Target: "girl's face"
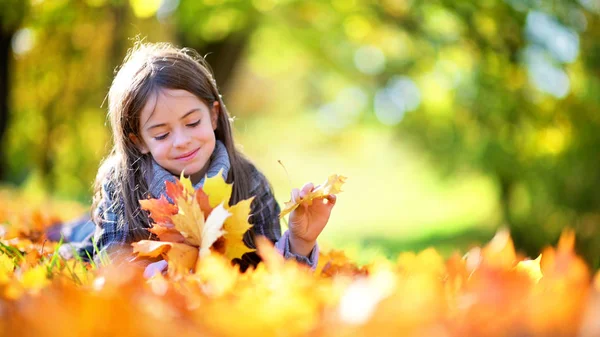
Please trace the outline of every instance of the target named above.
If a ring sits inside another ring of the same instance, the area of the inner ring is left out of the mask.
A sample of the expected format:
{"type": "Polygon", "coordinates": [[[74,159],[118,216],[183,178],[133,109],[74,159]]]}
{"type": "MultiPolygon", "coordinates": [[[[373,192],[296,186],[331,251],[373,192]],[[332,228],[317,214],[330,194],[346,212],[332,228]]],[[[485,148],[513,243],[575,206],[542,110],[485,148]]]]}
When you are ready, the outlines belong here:
{"type": "Polygon", "coordinates": [[[191,177],[193,183],[199,181],[207,172],[211,155],[215,147],[215,130],[217,126],[219,103],[215,102],[210,108],[201,100],[190,92],[183,90],[161,89],[147,101],[141,113],[140,120],[140,127],[141,141],[134,139],[143,154],[150,153],[155,161],[161,166],[173,174],[179,176],[183,172],[191,177]]]}

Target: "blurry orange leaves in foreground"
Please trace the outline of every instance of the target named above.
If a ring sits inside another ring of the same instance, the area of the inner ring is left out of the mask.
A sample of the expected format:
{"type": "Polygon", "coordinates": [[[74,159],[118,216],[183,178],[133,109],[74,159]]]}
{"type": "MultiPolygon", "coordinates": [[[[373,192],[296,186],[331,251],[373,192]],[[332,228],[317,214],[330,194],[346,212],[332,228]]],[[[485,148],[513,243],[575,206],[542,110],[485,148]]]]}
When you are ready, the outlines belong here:
{"type": "MultiPolygon", "coordinates": [[[[267,240],[257,240],[258,250],[264,262],[242,274],[223,252],[214,250],[196,260],[193,270],[143,279],[141,270],[125,265],[109,265],[97,268],[77,260],[64,260],[55,254],[57,243],[48,242],[37,231],[20,229],[31,223],[10,223],[11,231],[4,219],[0,219],[5,224],[0,241],[0,336],[199,336],[489,336],[600,336],[600,273],[593,277],[590,270],[574,252],[574,235],[571,231],[564,232],[557,247],[548,247],[533,261],[517,254],[508,232],[501,231],[485,246],[471,249],[465,256],[455,255],[445,260],[433,248],[417,253],[402,253],[393,261],[378,261],[359,267],[339,251],[323,252],[315,271],[283,258],[267,240]]],[[[177,209],[163,205],[152,213],[153,222],[161,224],[181,213],[182,199],[195,197],[201,210],[188,210],[207,223],[217,207],[233,213],[218,197],[190,194],[178,188],[171,191],[171,198],[180,199],[177,209]]],[[[202,236],[190,230],[184,220],[176,225],[179,235],[167,229],[154,227],[158,236],[194,248],[196,256],[202,255],[202,236]]],[[[50,215],[46,223],[37,222],[34,226],[46,226],[52,223],[50,215]]]]}

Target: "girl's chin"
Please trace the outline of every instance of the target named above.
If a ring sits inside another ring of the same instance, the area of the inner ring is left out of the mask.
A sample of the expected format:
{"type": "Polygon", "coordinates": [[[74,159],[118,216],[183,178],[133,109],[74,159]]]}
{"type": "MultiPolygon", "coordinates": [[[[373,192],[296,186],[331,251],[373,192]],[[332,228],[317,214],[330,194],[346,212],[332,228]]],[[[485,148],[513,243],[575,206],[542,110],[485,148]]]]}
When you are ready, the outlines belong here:
{"type": "Polygon", "coordinates": [[[196,164],[195,162],[195,164],[184,167],[182,171],[186,177],[196,177],[199,175],[204,175],[203,171],[204,165],[196,164]]]}

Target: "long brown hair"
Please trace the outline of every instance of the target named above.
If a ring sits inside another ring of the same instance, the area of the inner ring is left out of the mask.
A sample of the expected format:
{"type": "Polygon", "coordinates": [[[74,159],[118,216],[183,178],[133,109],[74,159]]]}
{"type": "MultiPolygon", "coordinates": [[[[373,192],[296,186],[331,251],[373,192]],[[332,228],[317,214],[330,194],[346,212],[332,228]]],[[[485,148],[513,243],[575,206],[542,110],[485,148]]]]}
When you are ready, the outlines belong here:
{"type": "MultiPolygon", "coordinates": [[[[113,148],[110,154],[101,164],[95,183],[94,203],[92,209],[93,214],[102,198],[102,185],[108,180],[114,187],[111,198],[115,203],[123,203],[122,216],[118,216],[120,229],[127,222],[129,229],[126,240],[135,241],[149,237],[148,227],[149,223],[147,213],[140,210],[139,201],[148,197],[147,175],[152,171],[152,154],[142,154],[128,135],[132,134],[141,139],[139,127],[141,111],[149,98],[161,89],[183,89],[193,94],[210,107],[217,100],[220,108],[215,136],[226,146],[231,165],[227,180],[230,183],[234,181],[230,205],[249,197],[250,190],[250,161],[236,149],[233,139],[230,116],[220,94],[215,80],[209,66],[199,54],[192,49],[175,47],[168,43],[137,43],[130,49],[111,86],[108,96],[108,112],[113,134],[113,148]]],[[[94,214],[94,221],[99,224],[99,214],[94,214]]]]}

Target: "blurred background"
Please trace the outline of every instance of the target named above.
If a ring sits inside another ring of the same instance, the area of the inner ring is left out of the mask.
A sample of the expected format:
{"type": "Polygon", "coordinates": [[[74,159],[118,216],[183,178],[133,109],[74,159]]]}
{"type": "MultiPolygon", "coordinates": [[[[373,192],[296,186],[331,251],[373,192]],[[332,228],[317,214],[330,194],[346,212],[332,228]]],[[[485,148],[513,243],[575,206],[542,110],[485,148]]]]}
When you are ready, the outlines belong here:
{"type": "Polygon", "coordinates": [[[432,245],[445,255],[487,242],[499,227],[509,228],[519,251],[534,258],[545,245],[554,244],[565,226],[576,229],[578,250],[597,268],[600,259],[600,0],[483,0],[475,1],[433,0],[343,0],[321,1],[277,0],[0,0],[0,178],[6,188],[16,189],[30,200],[74,200],[84,209],[91,203],[91,188],[99,163],[111,147],[104,100],[116,69],[137,37],[150,42],[167,41],[198,50],[212,66],[225,101],[235,120],[236,141],[272,182],[279,203],[289,200],[289,190],[308,181],[319,183],[335,172],[349,177],[320,243],[325,247],[344,250],[363,263],[379,255],[393,257],[403,250],[417,251],[432,245]]]}

